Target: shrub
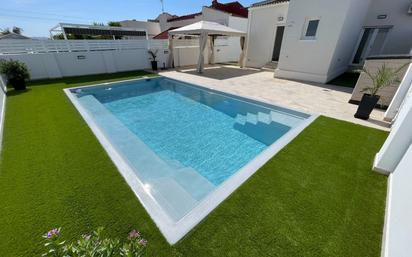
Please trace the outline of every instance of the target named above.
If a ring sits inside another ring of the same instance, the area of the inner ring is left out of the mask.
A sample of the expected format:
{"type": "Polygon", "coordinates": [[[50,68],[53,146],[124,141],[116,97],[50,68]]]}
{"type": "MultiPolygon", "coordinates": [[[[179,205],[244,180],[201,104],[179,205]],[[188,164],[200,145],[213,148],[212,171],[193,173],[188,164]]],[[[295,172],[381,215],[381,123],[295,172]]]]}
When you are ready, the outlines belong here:
{"type": "Polygon", "coordinates": [[[14,60],[2,60],[0,63],[0,73],[3,73],[6,77],[9,83],[17,90],[21,89],[25,89],[26,86],[25,83],[26,80],[30,79],[30,74],[29,74],[27,66],[22,62],[14,60]]]}
{"type": "Polygon", "coordinates": [[[399,74],[403,68],[407,65],[409,65],[409,63],[407,63],[403,65],[396,69],[394,69],[387,67],[385,63],[384,63],[380,66],[375,74],[373,74],[368,70],[364,67],[362,70],[372,81],[372,85],[373,86],[364,88],[361,92],[366,92],[370,94],[371,96],[375,96],[378,92],[381,89],[391,85],[391,84],[400,82],[399,78],[399,74]]]}
{"type": "Polygon", "coordinates": [[[147,242],[138,231],[134,230],[129,233],[126,243],[121,243],[119,239],[102,238],[103,227],[97,228],[97,230],[90,234],[84,235],[75,242],[69,243],[61,239],[60,228],[55,228],[46,233],[43,237],[46,241],[44,245],[48,251],[41,256],[48,257],[105,257],[140,257],[144,256],[146,250],[147,242]]]}

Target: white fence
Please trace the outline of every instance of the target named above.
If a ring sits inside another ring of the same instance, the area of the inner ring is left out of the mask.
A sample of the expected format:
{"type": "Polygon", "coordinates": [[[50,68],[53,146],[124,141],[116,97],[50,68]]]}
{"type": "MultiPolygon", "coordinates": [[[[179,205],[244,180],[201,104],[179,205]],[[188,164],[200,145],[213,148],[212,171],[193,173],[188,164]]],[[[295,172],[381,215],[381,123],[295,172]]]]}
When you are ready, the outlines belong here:
{"type": "Polygon", "coordinates": [[[167,64],[168,59],[167,41],[129,40],[26,40],[4,40],[0,42],[0,59],[13,59],[21,61],[27,64],[32,79],[55,78],[93,74],[110,73],[135,70],[150,69],[150,62],[148,52],[149,47],[159,49],[158,54],[160,65],[167,64]]]}
{"type": "MultiPolygon", "coordinates": [[[[111,73],[135,70],[150,69],[150,57],[148,53],[148,49],[155,49],[158,53],[158,64],[159,68],[168,68],[169,60],[169,49],[168,40],[147,40],[140,40],[4,40],[0,41],[0,59],[14,59],[24,62],[28,66],[32,79],[56,78],[94,74],[107,73],[111,73]]],[[[173,41],[174,51],[174,62],[176,67],[192,65],[197,64],[199,52],[199,43],[198,39],[187,40],[187,39],[173,41]]],[[[226,62],[237,61],[240,53],[240,48],[238,40],[231,46],[231,38],[223,38],[215,40],[215,62],[226,62]]],[[[205,49],[205,63],[208,63],[209,48],[205,49]]]]}
{"type": "Polygon", "coordinates": [[[102,51],[125,50],[148,49],[148,40],[2,40],[0,43],[0,54],[25,54],[48,53],[77,52],[102,51]]]}
{"type": "Polygon", "coordinates": [[[2,148],[2,139],[4,122],[5,112],[6,93],[6,91],[7,91],[5,82],[2,77],[0,74],[0,152],[2,148]]]}

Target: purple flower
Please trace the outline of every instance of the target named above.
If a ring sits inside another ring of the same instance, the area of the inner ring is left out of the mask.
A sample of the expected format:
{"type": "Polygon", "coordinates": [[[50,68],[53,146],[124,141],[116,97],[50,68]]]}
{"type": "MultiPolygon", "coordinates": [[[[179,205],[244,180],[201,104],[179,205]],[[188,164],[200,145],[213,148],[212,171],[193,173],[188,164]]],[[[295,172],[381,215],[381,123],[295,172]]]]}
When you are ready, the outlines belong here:
{"type": "Polygon", "coordinates": [[[148,242],[146,241],[148,240],[142,239],[138,241],[139,244],[143,246],[146,246],[148,242]]]}
{"type": "Polygon", "coordinates": [[[134,230],[130,232],[128,236],[128,238],[129,240],[140,237],[141,235],[139,234],[141,233],[135,230],[134,230]]]}
{"type": "Polygon", "coordinates": [[[55,228],[51,229],[51,230],[47,232],[47,238],[49,239],[55,236],[58,236],[60,232],[60,228],[55,228]]]}

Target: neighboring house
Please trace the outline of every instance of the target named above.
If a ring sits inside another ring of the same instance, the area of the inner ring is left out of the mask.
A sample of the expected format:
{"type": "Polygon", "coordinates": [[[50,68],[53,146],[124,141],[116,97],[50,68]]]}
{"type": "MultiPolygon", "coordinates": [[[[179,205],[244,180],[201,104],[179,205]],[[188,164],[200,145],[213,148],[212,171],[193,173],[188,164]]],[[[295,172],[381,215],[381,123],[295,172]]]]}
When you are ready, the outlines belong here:
{"type": "Polygon", "coordinates": [[[31,39],[28,37],[24,36],[20,34],[15,34],[17,33],[9,32],[11,33],[4,34],[0,34],[0,40],[4,40],[17,39],[31,39]]]}
{"type": "Polygon", "coordinates": [[[261,67],[268,61],[279,61],[275,73],[276,77],[311,81],[323,83],[327,82],[344,72],[351,66],[361,66],[367,57],[373,55],[406,54],[410,52],[412,45],[412,25],[411,0],[317,0],[309,1],[305,0],[275,1],[262,1],[251,6],[249,18],[247,64],[254,67],[261,67]],[[265,44],[255,40],[257,36],[262,41],[270,42],[265,44]],[[281,18],[286,12],[287,8],[287,12],[284,24],[281,18]]]}
{"type": "Polygon", "coordinates": [[[148,31],[146,28],[126,27],[107,26],[101,25],[74,24],[71,23],[59,23],[59,24],[50,29],[50,38],[53,39],[111,39],[148,39],[148,31]]]}
{"type": "MultiPolygon", "coordinates": [[[[122,27],[127,27],[146,30],[150,39],[162,32],[161,31],[160,27],[159,22],[153,21],[146,21],[128,20],[118,22],[120,23],[122,27]]],[[[130,39],[134,39],[132,38],[127,38],[130,39]]]]}
{"type": "MultiPolygon", "coordinates": [[[[168,39],[168,31],[174,29],[195,23],[199,21],[210,21],[215,22],[243,31],[247,32],[248,16],[248,9],[238,2],[220,3],[216,0],[213,0],[210,6],[203,6],[201,12],[189,14],[181,16],[172,15],[168,13],[162,13],[155,19],[147,22],[157,23],[160,28],[159,33],[152,39],[168,39]]],[[[241,50],[239,40],[239,38],[233,37],[218,37],[215,42],[215,62],[221,62],[238,61],[241,50]]],[[[142,25],[140,24],[135,24],[130,21],[122,21],[121,24],[134,27],[142,25]]]]}

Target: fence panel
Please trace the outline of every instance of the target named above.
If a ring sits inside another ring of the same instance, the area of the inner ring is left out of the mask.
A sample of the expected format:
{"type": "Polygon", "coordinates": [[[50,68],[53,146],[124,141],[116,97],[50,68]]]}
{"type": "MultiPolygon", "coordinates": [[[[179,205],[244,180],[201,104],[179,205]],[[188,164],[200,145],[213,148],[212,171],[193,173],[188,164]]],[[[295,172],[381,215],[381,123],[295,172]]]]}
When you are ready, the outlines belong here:
{"type": "Polygon", "coordinates": [[[102,51],[125,50],[148,49],[148,40],[2,40],[0,43],[0,54],[4,55],[11,54],[30,54],[45,53],[68,52],[79,52],[102,51]]]}

